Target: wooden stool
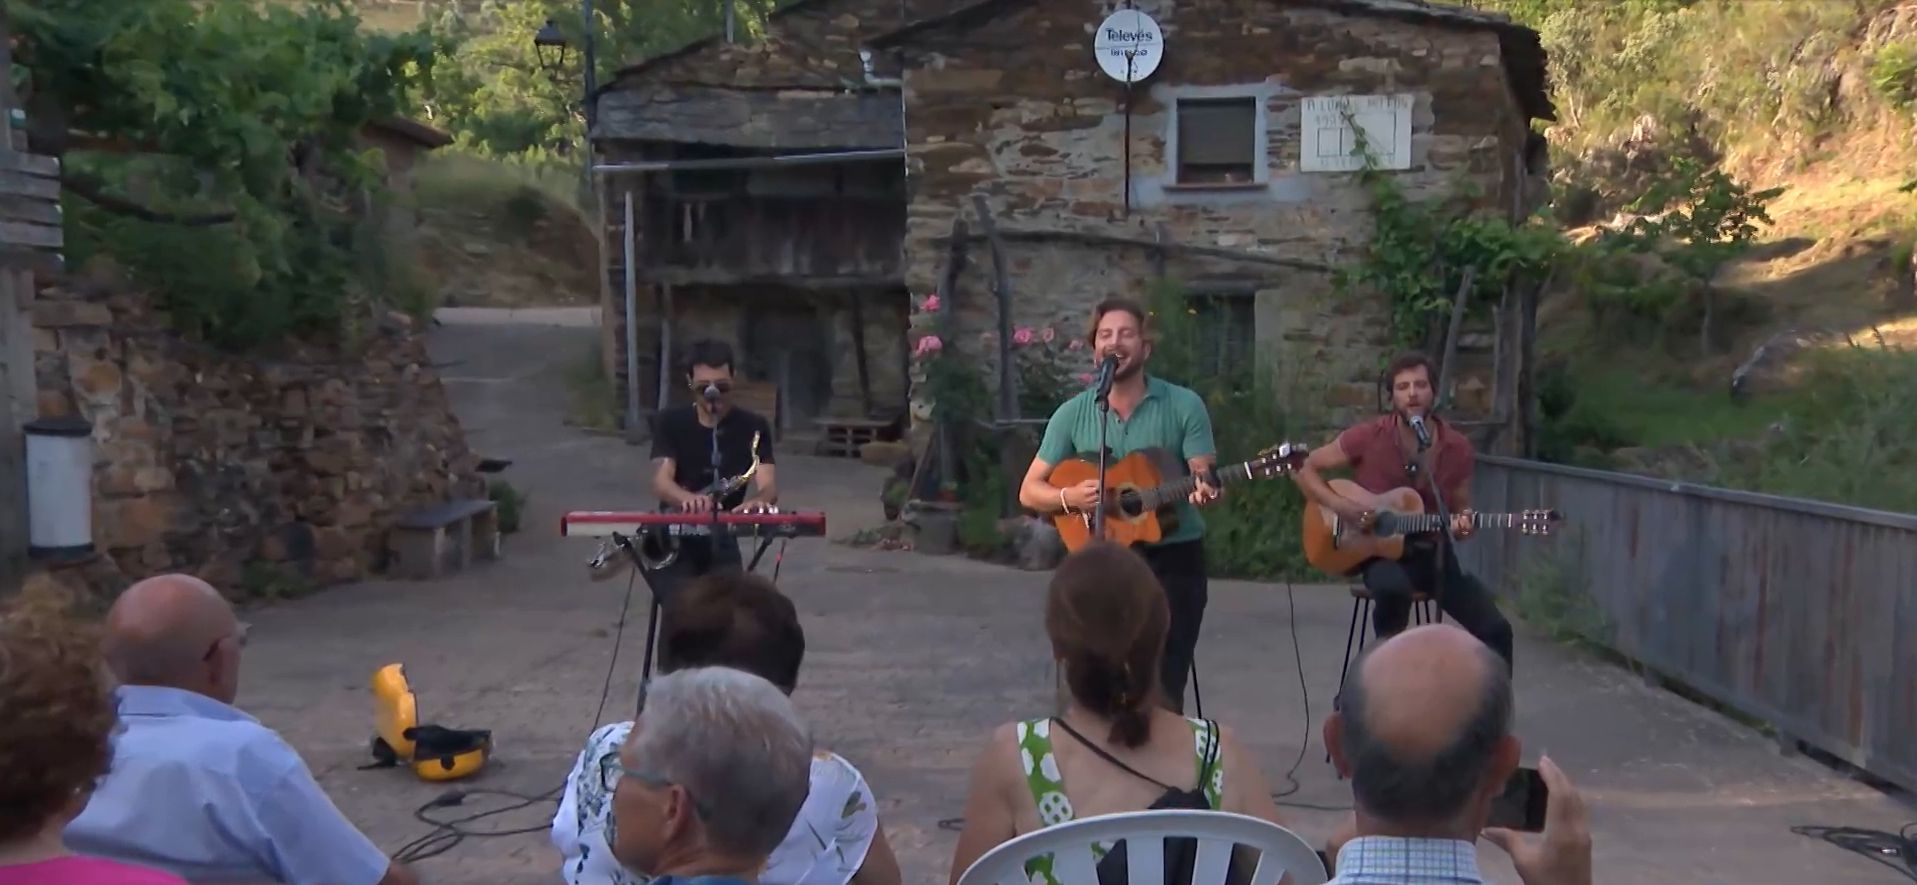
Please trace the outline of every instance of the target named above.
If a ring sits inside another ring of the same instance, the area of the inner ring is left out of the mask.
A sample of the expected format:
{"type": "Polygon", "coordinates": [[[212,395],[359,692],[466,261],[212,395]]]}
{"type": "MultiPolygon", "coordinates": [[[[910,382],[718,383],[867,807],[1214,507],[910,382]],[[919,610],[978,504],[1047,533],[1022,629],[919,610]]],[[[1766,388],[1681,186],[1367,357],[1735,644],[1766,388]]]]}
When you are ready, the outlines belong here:
{"type": "MultiPolygon", "coordinates": [[[[1361,583],[1353,583],[1347,588],[1354,601],[1340,681],[1339,692],[1341,697],[1352,658],[1354,643],[1358,654],[1362,654],[1367,637],[1372,631],[1370,623],[1370,611],[1373,600],[1371,592],[1361,583]]],[[[1434,623],[1436,613],[1430,594],[1415,591],[1412,596],[1412,621],[1414,625],[1434,623]]],[[[1339,697],[1334,696],[1334,710],[1338,709],[1339,697]]],[[[1330,752],[1328,747],[1326,760],[1330,762],[1330,752]]]]}

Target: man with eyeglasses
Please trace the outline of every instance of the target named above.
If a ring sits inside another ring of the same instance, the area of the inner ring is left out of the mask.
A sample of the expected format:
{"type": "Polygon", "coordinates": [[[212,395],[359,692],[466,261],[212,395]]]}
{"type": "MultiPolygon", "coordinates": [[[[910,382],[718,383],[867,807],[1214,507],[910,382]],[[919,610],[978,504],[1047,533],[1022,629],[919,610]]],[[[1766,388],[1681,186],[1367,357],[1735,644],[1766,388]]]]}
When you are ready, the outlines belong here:
{"type": "Polygon", "coordinates": [[[761,677],[722,666],[674,671],[655,680],[645,713],[636,723],[617,757],[612,795],[613,815],[612,852],[626,869],[651,878],[650,885],[754,885],[807,799],[814,746],[810,731],[783,690],[761,677]]]}
{"type": "MultiPolygon", "coordinates": [[[[662,410],[656,416],[652,434],[653,488],[664,510],[706,514],[714,510],[747,513],[773,511],[778,499],[771,424],[764,417],[731,403],[730,396],[735,384],[733,348],[721,341],[701,340],[689,346],[684,377],[692,403],[662,410]],[[749,483],[733,483],[751,468],[756,453],[758,464],[749,483]],[[722,494],[714,494],[715,485],[737,485],[722,494]]],[[[739,542],[730,533],[716,532],[709,536],[680,536],[677,559],[651,576],[649,581],[663,606],[679,587],[694,579],[717,570],[743,568],[739,542]]]]}
{"type": "Polygon", "coordinates": [[[107,616],[104,649],[108,665],[121,684],[116,693],[122,732],[116,737],[110,770],[63,835],[74,852],[161,869],[191,881],[269,881],[301,885],[417,885],[418,878],[403,865],[390,860],[335,807],[298,754],[282,737],[234,706],[246,628],[217,590],[194,576],[171,574],[142,580],[119,595],[107,616]]]}

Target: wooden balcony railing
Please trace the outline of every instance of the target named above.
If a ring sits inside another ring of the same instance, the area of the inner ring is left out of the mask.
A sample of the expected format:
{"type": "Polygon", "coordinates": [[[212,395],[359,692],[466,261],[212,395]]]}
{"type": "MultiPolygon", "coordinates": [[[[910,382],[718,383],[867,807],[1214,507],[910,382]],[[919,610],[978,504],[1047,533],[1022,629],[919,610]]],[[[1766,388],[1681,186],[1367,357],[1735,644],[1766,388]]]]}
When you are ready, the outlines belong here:
{"type": "Polygon", "coordinates": [[[792,279],[888,279],[900,274],[900,253],[906,206],[900,199],[736,196],[648,198],[642,223],[642,275],[653,279],[715,282],[731,279],[773,278],[792,279]]]}

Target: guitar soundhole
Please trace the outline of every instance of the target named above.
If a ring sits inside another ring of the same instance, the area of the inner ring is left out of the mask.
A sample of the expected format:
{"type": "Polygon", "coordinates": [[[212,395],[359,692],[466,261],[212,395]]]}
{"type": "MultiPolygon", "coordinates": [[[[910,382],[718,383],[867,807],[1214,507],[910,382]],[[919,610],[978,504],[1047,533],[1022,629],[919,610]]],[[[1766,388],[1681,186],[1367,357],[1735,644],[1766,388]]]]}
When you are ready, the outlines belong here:
{"type": "Polygon", "coordinates": [[[1142,499],[1136,491],[1130,490],[1120,491],[1117,497],[1117,509],[1122,516],[1130,518],[1139,516],[1144,510],[1142,499]]]}

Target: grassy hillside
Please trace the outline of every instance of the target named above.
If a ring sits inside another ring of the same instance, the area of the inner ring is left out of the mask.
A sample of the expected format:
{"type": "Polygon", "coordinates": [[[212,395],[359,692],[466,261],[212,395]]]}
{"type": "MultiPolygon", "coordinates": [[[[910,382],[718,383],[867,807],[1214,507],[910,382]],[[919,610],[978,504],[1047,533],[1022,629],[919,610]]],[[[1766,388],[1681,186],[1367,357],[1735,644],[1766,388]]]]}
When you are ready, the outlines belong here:
{"type": "Polygon", "coordinates": [[[1553,215],[1574,242],[1597,242],[1631,229],[1655,233],[1559,280],[1540,307],[1547,458],[1917,512],[1917,481],[1904,480],[1917,465],[1917,404],[1907,392],[1917,364],[1917,292],[1910,259],[1917,236],[1917,142],[1917,4],[1895,0],[1474,0],[1538,27],[1550,54],[1559,121],[1547,130],[1555,167],[1553,215]]]}

